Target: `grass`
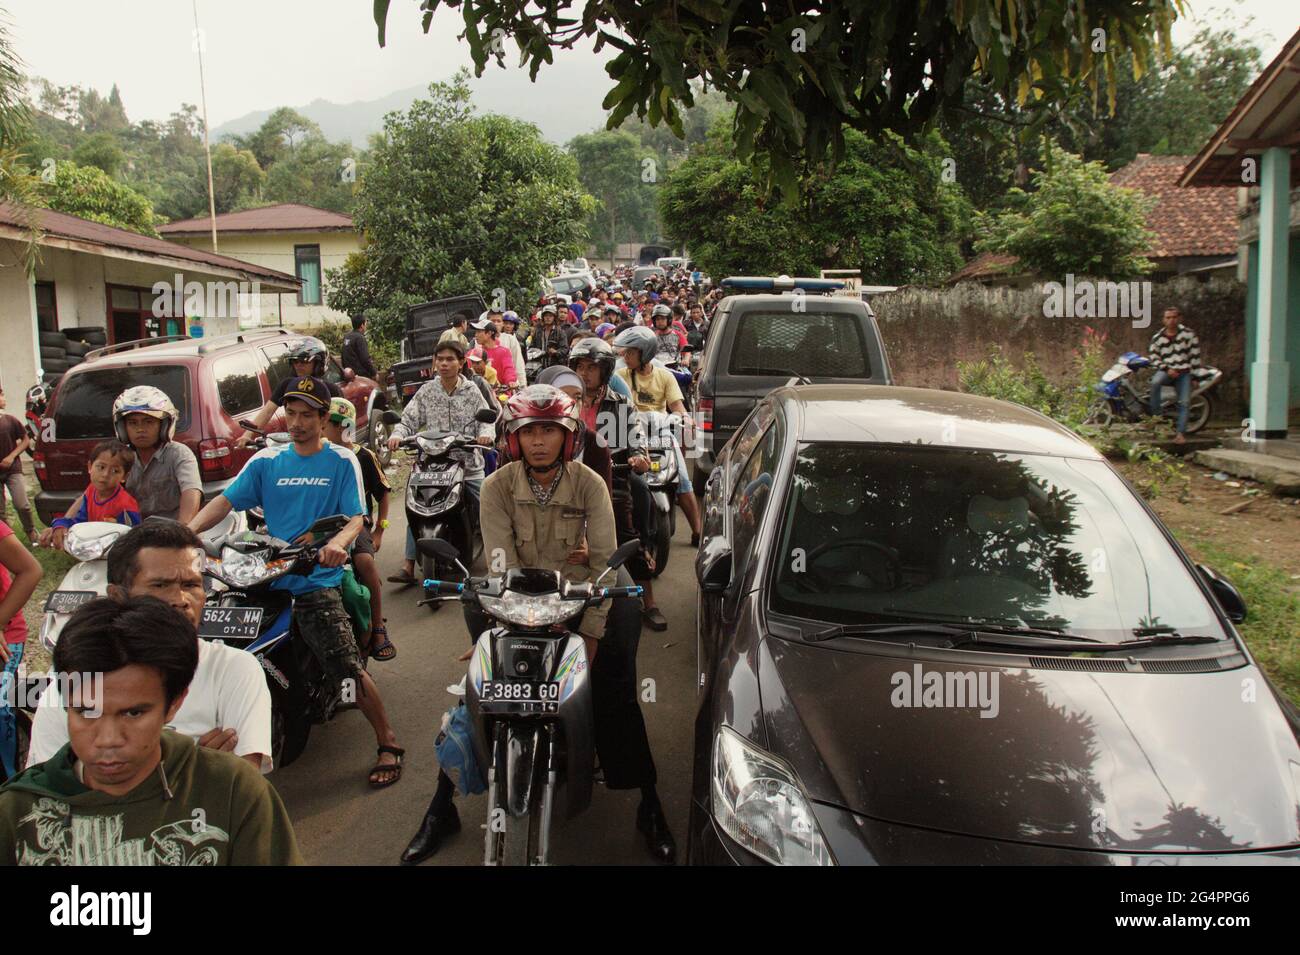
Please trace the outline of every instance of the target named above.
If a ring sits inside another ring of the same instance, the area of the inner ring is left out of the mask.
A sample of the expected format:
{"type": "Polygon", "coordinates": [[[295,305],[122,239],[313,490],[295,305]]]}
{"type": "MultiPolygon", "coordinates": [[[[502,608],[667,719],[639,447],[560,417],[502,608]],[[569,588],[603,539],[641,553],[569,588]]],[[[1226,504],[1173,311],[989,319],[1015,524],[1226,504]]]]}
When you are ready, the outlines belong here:
{"type": "Polygon", "coordinates": [[[1230,579],[1242,594],[1248,609],[1247,620],[1236,627],[1271,680],[1289,699],[1300,705],[1300,595],[1285,571],[1264,561],[1248,558],[1222,543],[1204,538],[1195,538],[1185,543],[1189,551],[1230,579]]]}

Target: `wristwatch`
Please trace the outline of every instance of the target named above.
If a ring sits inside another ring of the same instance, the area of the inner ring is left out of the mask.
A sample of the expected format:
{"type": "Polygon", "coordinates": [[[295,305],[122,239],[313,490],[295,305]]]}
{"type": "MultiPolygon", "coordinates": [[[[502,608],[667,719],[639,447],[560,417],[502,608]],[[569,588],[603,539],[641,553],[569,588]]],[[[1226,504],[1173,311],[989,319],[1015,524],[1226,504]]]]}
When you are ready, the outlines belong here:
{"type": "Polygon", "coordinates": [[[388,519],[382,519],[378,522],[380,530],[386,530],[389,526],[390,523],[388,519]]]}

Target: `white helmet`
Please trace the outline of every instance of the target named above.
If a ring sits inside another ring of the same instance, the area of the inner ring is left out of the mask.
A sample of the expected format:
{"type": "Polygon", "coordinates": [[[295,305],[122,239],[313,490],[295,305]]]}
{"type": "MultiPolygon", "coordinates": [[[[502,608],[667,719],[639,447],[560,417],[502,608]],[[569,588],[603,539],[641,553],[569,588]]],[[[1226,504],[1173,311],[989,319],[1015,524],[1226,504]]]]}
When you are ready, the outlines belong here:
{"type": "Polygon", "coordinates": [[[122,443],[130,445],[124,421],[126,415],[134,413],[147,414],[164,422],[160,430],[159,445],[169,442],[174,437],[178,416],[178,411],[169,397],[162,390],[153,386],[141,385],[128,388],[117,397],[113,405],[112,414],[115,434],[122,443]]]}

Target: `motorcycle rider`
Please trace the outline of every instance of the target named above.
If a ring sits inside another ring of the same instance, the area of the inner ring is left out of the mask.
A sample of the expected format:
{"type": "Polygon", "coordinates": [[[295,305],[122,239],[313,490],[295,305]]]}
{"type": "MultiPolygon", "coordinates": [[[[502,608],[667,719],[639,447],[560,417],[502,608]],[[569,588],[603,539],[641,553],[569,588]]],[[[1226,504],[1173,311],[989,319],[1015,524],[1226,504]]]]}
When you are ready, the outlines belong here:
{"type": "Polygon", "coordinates": [[[305,640],[332,683],[356,688],[355,701],[375,732],[379,757],[367,777],[372,788],[388,787],[401,779],[404,749],[400,748],[374,681],[361,666],[351,621],[344,607],[340,587],[349,549],[364,525],[361,470],[354,454],[324,439],[323,429],[332,398],[324,380],[313,377],[294,378],[285,393],[284,411],[292,443],[261,449],[249,460],[234,481],[190,521],[190,528],[199,534],[222,520],[231,510],[262,506],[268,534],[286,540],[305,540],[305,533],[316,520],[341,513],[349,518],[347,524],[319,549],[318,566],[309,576],[284,575],[269,586],[295,594],[294,623],[298,637],[305,640]]]}
{"type": "MultiPolygon", "coordinates": [[[[475,412],[490,407],[481,390],[461,372],[465,359],[465,350],[456,340],[448,338],[438,342],[433,361],[436,378],[424,384],[406,404],[400,423],[394,427],[387,446],[396,451],[404,438],[432,428],[463,433],[472,422],[476,427],[476,443],[490,447],[494,439],[494,425],[475,421],[475,412]]],[[[467,450],[452,452],[465,465],[465,482],[471,525],[477,527],[480,491],[484,477],[483,457],[478,450],[467,450]]],[[[409,586],[416,583],[415,570],[416,550],[414,537],[408,526],[402,572],[388,576],[387,581],[409,586]]]]}
{"type": "MultiPolygon", "coordinates": [[[[632,401],[637,410],[667,412],[680,416],[685,434],[690,437],[693,421],[686,412],[683,397],[676,379],[666,367],[651,363],[658,349],[658,338],[651,329],[638,326],[627,329],[615,337],[612,345],[619,350],[626,366],[616,372],[629,386],[632,392],[632,401]]],[[[692,531],[691,546],[698,546],[701,529],[701,518],[680,445],[674,435],[674,444],[678,467],[678,487],[677,502],[688,519],[692,531]]]]}
{"type": "Polygon", "coordinates": [[[528,347],[541,349],[543,353],[542,366],[565,363],[569,344],[569,337],[566,329],[557,323],[557,308],[552,303],[542,306],[539,317],[539,323],[535,328],[528,347]]]}
{"type": "Polygon", "coordinates": [[[673,364],[680,360],[682,350],[686,345],[686,336],[673,327],[673,310],[669,305],[659,304],[652,309],[651,318],[658,345],[656,356],[665,364],[673,364]]]}
{"type": "MultiPolygon", "coordinates": [[[[584,380],[585,397],[581,412],[584,424],[609,448],[613,470],[611,491],[619,523],[619,544],[636,537],[645,544],[652,540],[653,506],[649,489],[643,477],[652,465],[646,452],[646,440],[629,400],[610,386],[614,380],[615,355],[609,344],[595,337],[575,344],[570,354],[570,367],[584,380]]],[[[648,545],[642,557],[628,562],[627,566],[635,583],[643,587],[643,618],[656,632],[666,630],[667,622],[655,602],[652,581],[653,566],[648,545]]]]}
{"type": "Polygon", "coordinates": [[[497,344],[508,349],[515,370],[514,385],[520,388],[527,386],[524,354],[519,341],[513,333],[514,327],[506,328],[505,312],[493,306],[484,315],[493,322],[497,331],[497,344]]]}
{"type": "MultiPolygon", "coordinates": [[[[577,405],[559,389],[536,384],[514,395],[507,404],[506,430],[512,461],[489,477],[483,487],[482,516],[485,554],[490,567],[552,569],[571,581],[595,581],[617,547],[613,508],[606,484],[586,466],[574,460],[582,428],[577,405]]],[[[676,848],[655,788],[655,770],[636,699],[634,666],[629,674],[629,661],[635,658],[636,605],[633,598],[620,598],[584,611],[574,627],[587,643],[597,712],[611,715],[604,728],[596,721],[597,740],[610,733],[598,748],[609,788],[642,788],[636,823],[653,855],[663,861],[673,861],[676,848]],[[627,708],[628,689],[635,718],[627,708]],[[634,736],[634,723],[640,723],[640,737],[634,736]],[[603,667],[600,662],[607,652],[611,657],[603,667]],[[601,640],[610,644],[597,653],[601,640]]],[[[450,778],[440,769],[438,787],[417,832],[401,857],[404,864],[414,864],[436,852],[445,836],[460,830],[460,821],[452,799],[455,787],[450,778]]],[[[489,620],[481,611],[466,605],[466,622],[473,639],[489,627],[489,620]]]]}
{"type": "MultiPolygon", "coordinates": [[[[290,349],[289,358],[293,373],[278,384],[271,397],[256,413],[251,420],[253,425],[263,431],[279,406],[283,405],[286,391],[297,379],[308,376],[325,379],[325,364],[328,352],[324,344],[314,337],[305,337],[290,349]]],[[[234,442],[237,448],[244,447],[257,436],[252,432],[246,431],[234,442]]],[[[327,385],[330,396],[344,397],[342,389],[330,381],[327,385]]]]}
{"type": "Polygon", "coordinates": [[[1177,396],[1177,414],[1175,444],[1184,444],[1193,376],[1201,364],[1199,338],[1191,329],[1181,323],[1181,311],[1176,307],[1170,307],[1163,312],[1162,327],[1152,338],[1149,348],[1150,357],[1156,370],[1150,385],[1150,415],[1159,416],[1162,403],[1163,386],[1171,384],[1175,387],[1177,396]]]}

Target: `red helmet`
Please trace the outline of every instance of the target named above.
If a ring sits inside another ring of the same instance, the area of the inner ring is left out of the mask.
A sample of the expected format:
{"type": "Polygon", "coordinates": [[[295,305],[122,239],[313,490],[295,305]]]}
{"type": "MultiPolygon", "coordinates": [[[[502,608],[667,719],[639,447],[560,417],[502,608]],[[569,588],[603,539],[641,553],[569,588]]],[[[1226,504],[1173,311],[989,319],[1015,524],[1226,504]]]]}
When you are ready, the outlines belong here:
{"type": "Polygon", "coordinates": [[[524,426],[534,423],[553,422],[568,430],[560,459],[566,462],[574,459],[577,453],[581,429],[580,412],[576,402],[562,391],[552,386],[539,384],[529,386],[511,396],[506,403],[504,414],[508,452],[512,460],[525,461],[519,441],[518,432],[524,426]]]}

